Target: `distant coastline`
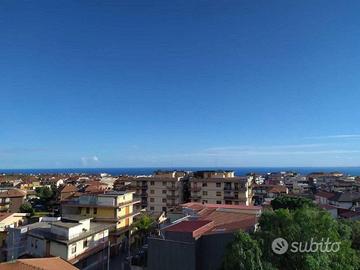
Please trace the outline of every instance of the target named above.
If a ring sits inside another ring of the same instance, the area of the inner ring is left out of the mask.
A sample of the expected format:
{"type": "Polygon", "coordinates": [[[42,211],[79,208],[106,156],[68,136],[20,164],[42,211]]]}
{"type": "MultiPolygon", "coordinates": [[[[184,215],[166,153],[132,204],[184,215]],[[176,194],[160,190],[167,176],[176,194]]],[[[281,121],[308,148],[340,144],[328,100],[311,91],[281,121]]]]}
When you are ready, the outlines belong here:
{"type": "Polygon", "coordinates": [[[133,167],[129,168],[65,168],[43,169],[0,169],[1,174],[40,174],[51,173],[55,174],[60,173],[79,173],[94,174],[107,173],[113,175],[149,175],[158,170],[174,170],[172,169],[189,171],[206,170],[234,170],[237,175],[244,175],[251,172],[258,173],[262,173],[285,171],[293,171],[305,175],[314,172],[332,172],[336,171],[355,176],[360,176],[360,167],[140,167],[136,168],[133,167]]]}

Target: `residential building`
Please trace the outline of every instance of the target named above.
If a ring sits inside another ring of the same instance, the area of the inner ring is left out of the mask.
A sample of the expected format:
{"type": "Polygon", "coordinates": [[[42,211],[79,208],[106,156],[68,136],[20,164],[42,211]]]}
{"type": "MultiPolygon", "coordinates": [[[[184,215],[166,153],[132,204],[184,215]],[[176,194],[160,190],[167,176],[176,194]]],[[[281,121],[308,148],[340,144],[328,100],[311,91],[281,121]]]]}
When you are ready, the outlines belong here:
{"type": "Polygon", "coordinates": [[[169,178],[169,172],[163,175],[155,174],[155,176],[149,177],[139,177],[135,179],[136,183],[136,194],[141,200],[141,207],[146,209],[150,213],[157,215],[167,211],[183,203],[183,184],[182,177],[176,176],[176,172],[172,173],[169,178]]]}
{"type": "Polygon", "coordinates": [[[115,249],[121,244],[122,236],[128,232],[135,217],[140,212],[134,211],[134,206],[140,202],[135,200],[133,196],[134,192],[123,191],[125,192],[108,191],[101,194],[83,194],[76,198],[61,202],[62,214],[65,215],[76,215],[93,218],[94,222],[106,223],[111,225],[110,235],[111,245],[115,249]]]}
{"type": "Polygon", "coordinates": [[[148,240],[149,244],[148,249],[148,270],[163,270],[167,269],[178,270],[198,270],[219,269],[221,265],[226,247],[234,238],[234,233],[239,230],[247,232],[251,232],[255,230],[258,218],[261,213],[261,207],[250,206],[224,205],[193,203],[187,203],[182,206],[183,218],[176,221],[161,229],[159,237],[150,237],[148,240]]]}
{"type": "Polygon", "coordinates": [[[107,265],[109,239],[108,241],[109,228],[108,224],[90,222],[90,218],[86,218],[79,216],[67,216],[53,222],[40,222],[17,228],[10,230],[7,238],[8,256],[8,260],[12,260],[24,255],[34,257],[42,257],[55,256],[60,257],[79,268],[84,270],[93,269],[101,269],[107,265]]]}
{"type": "Polygon", "coordinates": [[[26,192],[18,189],[0,189],[0,212],[5,212],[14,213],[19,212],[20,208],[21,205],[25,202],[26,192]]]}
{"type": "Polygon", "coordinates": [[[0,264],[0,269],[3,270],[52,270],[56,269],[65,270],[78,270],[78,268],[72,265],[59,257],[51,257],[47,258],[41,258],[23,259],[19,259],[15,261],[8,262],[0,264]]]}
{"type": "Polygon", "coordinates": [[[64,186],[60,189],[60,201],[62,201],[71,198],[77,191],[76,185],[68,184],[64,186]]]}
{"type": "Polygon", "coordinates": [[[5,241],[8,233],[8,229],[10,228],[14,228],[27,224],[29,214],[23,213],[0,213],[0,262],[5,260],[6,258],[6,254],[3,248],[5,247],[5,241]]]}
{"type": "Polygon", "coordinates": [[[250,205],[252,204],[252,192],[253,176],[249,175],[249,176],[236,177],[233,171],[203,171],[199,172],[194,172],[194,176],[189,179],[191,195],[190,197],[192,202],[197,202],[213,204],[232,204],[237,205],[241,204],[250,205]]]}
{"type": "Polygon", "coordinates": [[[261,205],[265,202],[268,202],[281,195],[285,195],[289,193],[288,189],[286,186],[282,185],[265,185],[267,184],[257,185],[256,184],[252,186],[253,196],[253,203],[256,205],[261,205]]]}

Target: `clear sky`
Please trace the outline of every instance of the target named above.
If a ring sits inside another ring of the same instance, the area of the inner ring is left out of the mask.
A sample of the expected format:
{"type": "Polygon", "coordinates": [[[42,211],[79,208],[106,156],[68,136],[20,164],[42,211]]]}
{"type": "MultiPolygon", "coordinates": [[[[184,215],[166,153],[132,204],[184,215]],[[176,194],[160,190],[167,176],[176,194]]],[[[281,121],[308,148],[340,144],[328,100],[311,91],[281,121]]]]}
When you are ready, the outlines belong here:
{"type": "Polygon", "coordinates": [[[187,1],[135,1],[26,1],[2,0],[0,7],[0,168],[115,167],[144,166],[360,166],[360,1],[279,1],[231,0],[187,1]]]}

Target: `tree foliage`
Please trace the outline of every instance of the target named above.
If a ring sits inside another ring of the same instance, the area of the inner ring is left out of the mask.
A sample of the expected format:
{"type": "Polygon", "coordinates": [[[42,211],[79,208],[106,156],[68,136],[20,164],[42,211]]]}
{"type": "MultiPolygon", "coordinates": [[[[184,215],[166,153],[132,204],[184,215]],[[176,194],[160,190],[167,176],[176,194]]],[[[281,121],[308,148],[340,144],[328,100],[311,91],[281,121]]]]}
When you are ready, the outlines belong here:
{"type": "Polygon", "coordinates": [[[250,240],[245,237],[241,237],[237,234],[229,249],[227,249],[224,259],[224,265],[229,267],[223,269],[261,269],[265,270],[276,269],[283,270],[287,269],[304,270],[356,270],[360,269],[360,253],[358,249],[360,242],[360,221],[354,222],[345,222],[334,219],[328,212],[316,207],[306,199],[286,199],[278,199],[274,207],[278,210],[264,212],[260,217],[258,229],[255,233],[249,236],[250,240]],[[291,252],[292,243],[312,243],[310,242],[323,243],[327,240],[332,243],[339,242],[341,246],[337,252],[325,252],[319,249],[309,252],[291,252]],[[272,250],[272,244],[273,240],[280,237],[283,238],[289,243],[289,248],[286,253],[281,255],[275,254],[272,250]],[[261,263],[257,264],[263,268],[254,268],[254,262],[258,261],[257,256],[251,256],[244,252],[245,247],[253,251],[254,254],[261,254],[261,263]],[[256,247],[260,249],[258,253],[256,247]]]}
{"type": "Polygon", "coordinates": [[[25,202],[27,203],[23,203],[20,207],[20,209],[19,209],[21,213],[29,213],[31,217],[34,213],[34,210],[31,205],[32,204],[25,202]]]}
{"type": "Polygon", "coordinates": [[[52,199],[54,194],[53,190],[50,188],[46,186],[42,187],[38,187],[35,189],[36,193],[36,194],[40,199],[42,202],[46,202],[52,199]]]}
{"type": "Polygon", "coordinates": [[[286,209],[293,210],[305,207],[315,207],[314,203],[310,200],[305,198],[300,197],[280,196],[271,201],[271,205],[274,210],[281,209],[286,209]]]}
{"type": "Polygon", "coordinates": [[[146,238],[154,228],[154,227],[156,223],[154,218],[147,214],[142,214],[132,225],[132,226],[135,230],[135,240],[137,245],[142,245],[144,242],[146,238]]]}
{"type": "Polygon", "coordinates": [[[263,270],[261,259],[261,251],[256,241],[252,239],[249,235],[243,232],[236,233],[234,241],[230,243],[226,250],[226,251],[222,267],[222,270],[263,270]]]}

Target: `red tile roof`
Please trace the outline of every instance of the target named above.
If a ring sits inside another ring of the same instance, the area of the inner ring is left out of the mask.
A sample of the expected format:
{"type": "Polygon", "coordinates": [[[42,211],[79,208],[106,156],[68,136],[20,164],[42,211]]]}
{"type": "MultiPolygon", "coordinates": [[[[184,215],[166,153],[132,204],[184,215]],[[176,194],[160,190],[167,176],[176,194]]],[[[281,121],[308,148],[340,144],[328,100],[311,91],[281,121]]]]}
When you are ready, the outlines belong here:
{"type": "Polygon", "coordinates": [[[190,221],[182,221],[178,223],[166,228],[165,231],[180,232],[193,232],[206,225],[210,223],[211,223],[211,221],[205,220],[194,220],[190,221]]]}
{"type": "Polygon", "coordinates": [[[263,208],[260,206],[254,206],[240,205],[236,205],[218,204],[204,204],[200,203],[190,202],[191,203],[186,203],[181,205],[182,207],[186,207],[191,208],[195,210],[200,210],[206,208],[216,209],[220,208],[229,209],[250,210],[259,210],[259,211],[263,208]]]}
{"type": "Polygon", "coordinates": [[[202,221],[207,222],[212,221],[213,226],[206,231],[203,231],[203,234],[209,234],[229,232],[238,231],[236,230],[250,231],[254,228],[257,222],[258,215],[262,208],[258,206],[232,205],[204,204],[198,203],[187,203],[181,206],[192,209],[197,213],[197,221],[202,221]]]}
{"type": "Polygon", "coordinates": [[[26,259],[19,259],[14,262],[10,262],[2,263],[0,265],[0,269],[3,270],[52,270],[56,269],[67,270],[78,270],[78,268],[74,266],[62,259],[58,257],[52,257],[48,258],[44,258],[26,259]]]}
{"type": "Polygon", "coordinates": [[[0,192],[0,198],[7,198],[18,197],[22,197],[26,196],[26,192],[18,189],[9,189],[9,190],[2,192],[0,192]]]}
{"type": "Polygon", "coordinates": [[[75,186],[73,185],[67,185],[63,187],[61,191],[63,193],[72,192],[76,192],[77,190],[75,186]]]}
{"type": "Polygon", "coordinates": [[[323,191],[319,191],[314,195],[316,196],[325,198],[330,199],[334,198],[337,195],[334,193],[323,191]]]}

